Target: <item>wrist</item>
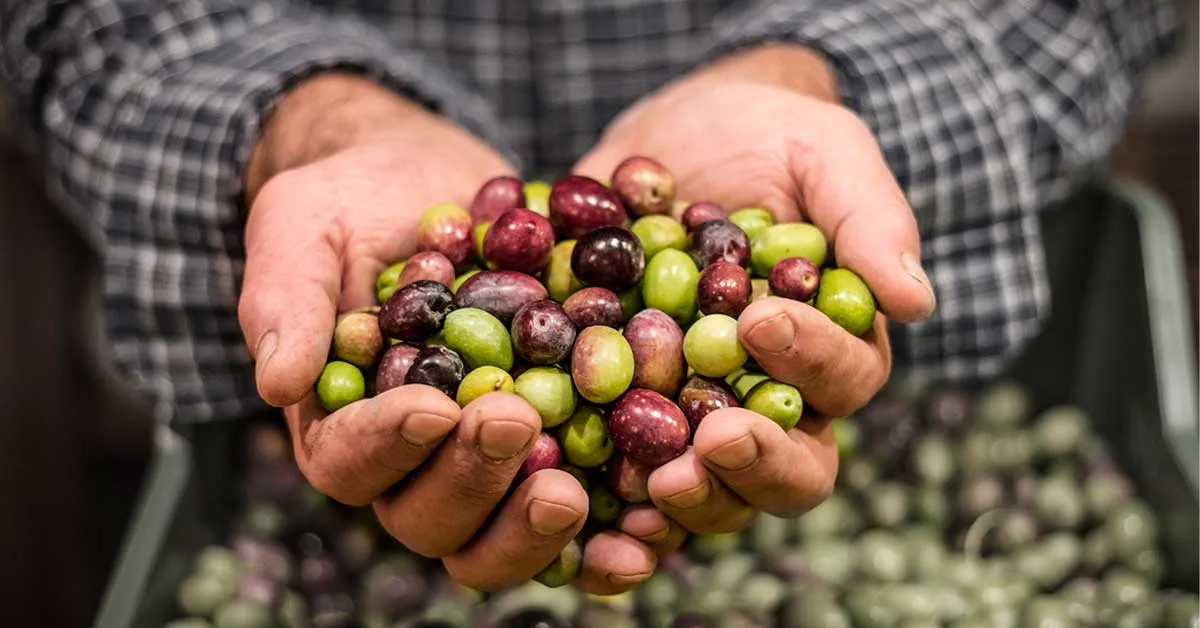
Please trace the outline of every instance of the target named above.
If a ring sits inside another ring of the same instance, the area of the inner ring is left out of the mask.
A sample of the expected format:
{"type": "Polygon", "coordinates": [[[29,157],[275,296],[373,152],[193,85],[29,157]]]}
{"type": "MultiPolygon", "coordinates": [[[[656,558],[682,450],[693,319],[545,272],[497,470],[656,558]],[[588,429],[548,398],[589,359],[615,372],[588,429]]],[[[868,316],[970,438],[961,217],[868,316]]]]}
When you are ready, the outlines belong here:
{"type": "Polygon", "coordinates": [[[732,53],[713,62],[700,71],[704,74],[720,78],[733,78],[780,87],[833,103],[840,103],[836,74],[833,68],[821,54],[803,45],[787,43],[767,43],[732,53]]]}

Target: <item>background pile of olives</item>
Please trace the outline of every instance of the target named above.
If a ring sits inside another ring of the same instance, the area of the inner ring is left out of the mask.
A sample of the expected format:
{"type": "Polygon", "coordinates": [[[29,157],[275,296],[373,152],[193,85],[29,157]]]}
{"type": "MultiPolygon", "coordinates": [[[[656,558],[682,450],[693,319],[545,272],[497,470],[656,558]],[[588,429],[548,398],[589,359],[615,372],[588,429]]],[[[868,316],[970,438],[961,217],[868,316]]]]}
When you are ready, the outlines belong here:
{"type": "Polygon", "coordinates": [[[488,596],[452,584],[438,562],[407,553],[376,524],[370,508],[346,508],[325,499],[306,484],[293,463],[285,433],[277,426],[258,427],[249,441],[249,466],[243,489],[245,504],[226,544],[208,546],[193,559],[192,572],[177,593],[181,616],[168,628],[558,628],[681,628],[1012,627],[1016,628],[1127,627],[1187,628],[1200,623],[1200,602],[1195,593],[1160,588],[1164,555],[1156,518],[1092,432],[1086,414],[1066,405],[1036,412],[1025,390],[1001,383],[975,396],[949,386],[882,395],[855,418],[836,422],[843,463],[836,492],[819,507],[794,521],[763,515],[739,534],[693,536],[679,553],[661,558],[658,572],[629,593],[610,597],[586,596],[573,587],[554,588],[533,582],[488,596]]]}
{"type": "MultiPolygon", "coordinates": [[[[753,300],[769,295],[808,302],[851,333],[860,336],[870,329],[876,316],[876,300],[862,279],[850,270],[831,267],[825,236],[811,223],[776,224],[768,211],[749,207],[730,213],[714,203],[677,202],[671,173],[654,159],[633,156],[616,167],[610,185],[579,175],[564,176],[550,185],[503,176],[490,180],[477,193],[469,209],[446,203],[429,208],[420,219],[418,253],[383,270],[377,281],[379,306],[342,315],[336,325],[330,359],[315,387],[319,398],[329,412],[403,384],[434,386],[463,406],[488,393],[505,390],[524,398],[540,415],[544,431],[518,475],[518,481],[542,468],[560,467],[572,472],[590,493],[590,531],[614,523],[624,503],[648,501],[646,482],[651,470],[683,454],[700,422],[713,410],[737,405],[756,411],[788,431],[800,420],[804,403],[797,389],[758,372],[738,338],[736,319],[753,300]]],[[[578,574],[578,548],[573,546],[538,579],[554,586],[566,584],[578,574]]]]}

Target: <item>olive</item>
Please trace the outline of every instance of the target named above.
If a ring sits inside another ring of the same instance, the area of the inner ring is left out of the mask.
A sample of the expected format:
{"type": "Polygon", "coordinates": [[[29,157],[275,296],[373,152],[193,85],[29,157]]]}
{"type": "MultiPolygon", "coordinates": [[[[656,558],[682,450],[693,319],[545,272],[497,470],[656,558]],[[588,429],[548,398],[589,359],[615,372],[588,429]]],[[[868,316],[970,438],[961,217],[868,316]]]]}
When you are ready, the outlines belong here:
{"type": "Polygon", "coordinates": [[[693,232],[703,224],[710,221],[717,220],[726,220],[729,216],[728,212],[722,207],[717,204],[709,202],[697,202],[686,207],[681,216],[680,221],[688,232],[693,232]]]}
{"type": "Polygon", "coordinates": [[[468,368],[473,369],[483,366],[494,366],[507,371],[513,366],[513,347],[508,331],[502,322],[490,313],[478,308],[465,308],[452,311],[445,318],[443,332],[446,345],[460,355],[468,368]]]}
{"type": "Polygon", "coordinates": [[[219,608],[213,615],[213,628],[273,628],[275,624],[275,618],[271,608],[267,604],[245,600],[233,600],[219,608]]]}
{"type": "Polygon", "coordinates": [[[862,526],[861,516],[844,492],[835,492],[819,505],[795,520],[799,537],[806,542],[826,542],[825,539],[856,534],[862,526]]]}
{"type": "Polygon", "coordinates": [[[1139,551],[1131,556],[1120,556],[1120,562],[1152,583],[1157,584],[1162,578],[1165,568],[1164,560],[1161,554],[1154,549],[1148,548],[1139,551]]]}
{"type": "Polygon", "coordinates": [[[470,258],[473,250],[472,233],[472,218],[466,209],[452,203],[441,203],[428,208],[422,215],[418,224],[418,251],[440,252],[454,266],[460,266],[470,258]]]}
{"type": "Polygon", "coordinates": [[[1130,499],[1133,491],[1127,479],[1115,472],[1096,472],[1088,475],[1084,482],[1083,490],[1085,503],[1092,518],[1101,521],[1109,517],[1119,507],[1130,499]]]}
{"type": "Polygon", "coordinates": [[[575,411],[559,430],[559,434],[565,458],[570,464],[580,467],[594,467],[604,464],[612,455],[614,448],[608,432],[603,413],[595,407],[583,405],[577,407],[575,411]]]}
{"type": "Polygon", "coordinates": [[[699,276],[697,284],[697,307],[703,314],[723,314],[737,318],[750,303],[752,289],[750,276],[742,266],[722,261],[718,261],[706,266],[699,276]]]}
{"type": "Polygon", "coordinates": [[[857,541],[857,569],[862,575],[873,580],[888,582],[898,582],[904,580],[907,574],[907,558],[903,549],[903,543],[894,533],[879,529],[865,532],[857,541]]]}
{"type": "Polygon", "coordinates": [[[549,201],[552,188],[549,184],[543,181],[529,181],[524,186],[524,194],[526,201],[524,206],[528,209],[546,218],[550,218],[551,214],[549,206],[549,201]]]}
{"type": "MultiPolygon", "coordinates": [[[[635,462],[623,455],[618,455],[609,463],[607,477],[609,486],[612,493],[625,503],[635,504],[649,501],[648,479],[651,469],[635,462]]],[[[613,450],[610,443],[609,452],[613,450]]]]}
{"type": "Polygon", "coordinates": [[[1139,500],[1131,500],[1120,507],[1108,517],[1102,525],[1111,545],[1114,556],[1120,559],[1129,559],[1142,550],[1154,548],[1158,540],[1158,524],[1155,516],[1148,506],[1139,500]]]}
{"type": "Polygon", "coordinates": [[[630,228],[642,245],[647,259],[651,259],[657,253],[668,248],[680,250],[686,250],[688,243],[687,232],[679,222],[667,216],[657,215],[649,215],[634,221],[630,228]]]}
{"type": "Polygon", "coordinates": [[[577,396],[569,373],[555,366],[540,366],[526,370],[515,379],[514,388],[515,393],[529,403],[538,413],[542,420],[544,428],[554,427],[569,419],[575,411],[577,403],[577,396]]]}
{"type": "Polygon", "coordinates": [[[543,274],[543,281],[549,297],[557,302],[562,303],[571,295],[584,287],[583,283],[574,275],[571,269],[571,257],[576,244],[576,240],[565,240],[556,244],[552,250],[550,260],[546,269],[543,274]]]}
{"type": "Polygon", "coordinates": [[[1070,616],[1067,605],[1062,599],[1046,596],[1038,596],[1029,601],[1024,610],[1021,620],[1021,628],[1069,628],[1077,625],[1070,616]]]}
{"type": "Polygon", "coordinates": [[[713,220],[701,224],[692,231],[691,254],[698,267],[703,268],[714,262],[721,261],[744,267],[749,264],[750,252],[750,243],[745,233],[733,223],[727,220],[713,220]]]}
{"type": "Polygon", "coordinates": [[[1060,529],[1072,529],[1079,526],[1084,519],[1085,509],[1083,499],[1073,478],[1066,474],[1060,473],[1049,477],[1040,484],[1035,495],[1035,510],[1040,521],[1049,528],[1060,529]]]}
{"type": "Polygon", "coordinates": [[[601,523],[611,524],[615,522],[622,507],[620,500],[611,492],[607,486],[601,483],[594,483],[589,490],[589,517],[601,523]]]}
{"type": "Polygon", "coordinates": [[[634,359],[634,373],[630,387],[650,389],[668,398],[674,398],[681,386],[686,373],[686,364],[683,351],[684,334],[677,323],[664,312],[653,309],[646,309],[633,316],[626,324],[623,333],[632,351],[634,359]]]}
{"type": "Polygon", "coordinates": [[[782,628],[851,628],[852,624],[849,616],[845,613],[832,596],[827,594],[813,595],[798,595],[794,593],[780,608],[779,617],[776,624],[782,628]]]}
{"type": "Polygon", "coordinates": [[[628,289],[641,281],[646,269],[646,256],[640,241],[630,230],[622,227],[602,227],[590,231],[578,237],[571,258],[571,269],[575,276],[586,285],[603,287],[616,291],[628,289]]]}
{"type": "Polygon", "coordinates": [[[940,531],[934,529],[917,526],[911,529],[905,534],[906,551],[909,562],[909,570],[912,576],[918,581],[932,581],[942,574],[945,568],[947,552],[940,531]]]}
{"type": "Polygon", "coordinates": [[[1164,595],[1162,625],[1167,626],[1194,627],[1200,624],[1200,600],[1195,593],[1186,593],[1179,591],[1171,591],[1164,595]]]}
{"type": "Polygon", "coordinates": [[[730,407],[739,407],[739,403],[732,390],[721,379],[695,376],[690,378],[679,393],[678,404],[685,415],[693,432],[698,428],[703,418],[715,410],[730,407]]]}
{"type": "Polygon", "coordinates": [[[1043,411],[1038,417],[1033,427],[1033,441],[1037,444],[1038,454],[1043,460],[1066,456],[1078,450],[1088,430],[1089,421],[1086,414],[1079,408],[1072,406],[1056,406],[1043,411]]]}
{"type": "Polygon", "coordinates": [[[1114,604],[1120,607],[1133,607],[1147,602],[1153,594],[1153,589],[1145,579],[1128,570],[1121,568],[1113,568],[1107,573],[1101,582],[1099,595],[1100,599],[1114,604]]]}
{"type": "Polygon", "coordinates": [[[405,384],[419,384],[428,385],[436,388],[448,396],[455,397],[457,389],[465,374],[465,366],[459,355],[449,348],[437,344],[421,348],[406,376],[405,384]]]}
{"type": "Polygon", "coordinates": [[[617,449],[621,451],[632,461],[651,468],[657,467],[684,454],[691,436],[687,420],[677,406],[668,399],[653,391],[644,389],[633,389],[622,395],[613,408],[608,421],[609,432],[617,449]]]}
{"type": "Polygon", "coordinates": [[[519,484],[538,471],[545,469],[556,469],[562,462],[562,452],[558,442],[550,433],[542,432],[537,436],[529,453],[518,470],[514,482],[519,484]]]}
{"type": "Polygon", "coordinates": [[[571,359],[571,376],[581,396],[592,403],[605,404],[613,401],[626,391],[632,382],[635,366],[633,352],[628,342],[621,333],[614,329],[602,326],[593,326],[583,329],[577,336],[571,359]]]}
{"type": "Polygon", "coordinates": [[[455,309],[470,308],[481,309],[493,315],[505,325],[510,325],[514,315],[526,303],[547,298],[546,288],[533,277],[520,272],[488,270],[479,273],[464,282],[453,296],[453,305],[455,309]]]}
{"type": "MultiPolygon", "coordinates": [[[[586,491],[591,487],[586,472],[582,469],[576,466],[568,464],[561,464],[559,469],[568,473],[574,477],[579,483],[582,488],[586,491]]],[[[565,446],[563,448],[565,452],[565,446]]]]}
{"type": "Polygon", "coordinates": [[[775,516],[768,513],[758,513],[748,531],[750,549],[763,556],[769,556],[787,547],[794,527],[789,519],[775,516]]]}
{"type": "Polygon", "coordinates": [[[914,491],[912,508],[917,519],[939,527],[944,527],[949,523],[951,515],[949,501],[943,488],[925,486],[914,491]]]}
{"type": "Polygon", "coordinates": [[[627,290],[618,293],[617,295],[621,304],[622,318],[622,322],[628,321],[634,315],[645,307],[642,297],[642,285],[640,284],[627,290]]]}
{"type": "Polygon", "coordinates": [[[750,243],[751,253],[751,265],[754,273],[758,276],[764,278],[768,277],[771,270],[781,260],[793,257],[804,257],[820,267],[825,263],[827,245],[825,237],[817,227],[808,223],[788,223],[773,225],[762,229],[750,243]]]}
{"type": "Polygon", "coordinates": [[[765,209],[759,208],[744,208],[734,212],[729,216],[729,220],[739,227],[751,239],[763,230],[775,224],[773,215],[765,209]]]}
{"type": "Polygon", "coordinates": [[[736,533],[715,533],[709,534],[701,533],[690,535],[688,539],[688,545],[689,555],[698,560],[710,560],[737,551],[741,543],[741,535],[736,533]]]}
{"type": "Polygon", "coordinates": [[[419,342],[425,340],[439,331],[448,312],[454,297],[447,286],[435,281],[427,280],[419,280],[397,289],[382,306],[378,315],[378,322],[382,331],[387,337],[410,342],[419,342]]]}
{"type": "Polygon", "coordinates": [[[495,266],[486,262],[484,251],[484,246],[486,239],[487,233],[491,225],[491,221],[476,224],[473,229],[473,238],[475,246],[475,252],[477,257],[487,269],[495,269],[495,266]]]}
{"type": "Polygon", "coordinates": [[[791,385],[772,380],[764,382],[757,386],[745,396],[742,402],[745,408],[764,416],[778,425],[785,431],[789,431],[798,423],[803,411],[803,402],[799,391],[791,385]]]}
{"type": "Polygon", "coordinates": [[[875,319],[877,308],[874,296],[862,278],[849,269],[839,268],[823,271],[820,281],[820,289],[816,296],[815,306],[835,323],[853,335],[862,337],[871,328],[875,319]]]}
{"type": "Polygon", "coordinates": [[[626,159],[618,165],[612,176],[612,188],[632,215],[643,216],[668,213],[673,204],[675,195],[675,181],[669,170],[659,162],[651,158],[642,156],[635,156],[626,159]]]}
{"type": "Polygon", "coordinates": [[[384,303],[396,289],[399,277],[406,263],[405,261],[400,261],[389,266],[378,275],[375,284],[377,300],[380,304],[384,303]]]}
{"type": "Polygon", "coordinates": [[[890,481],[882,481],[867,489],[864,494],[866,509],[872,521],[881,528],[893,528],[908,520],[910,507],[909,491],[902,483],[890,481]]]}
{"type": "Polygon", "coordinates": [[[927,485],[935,487],[943,486],[951,480],[957,471],[956,466],[955,453],[951,443],[943,436],[935,433],[923,437],[918,440],[913,455],[913,464],[916,475],[927,485]]]}
{"type": "Polygon", "coordinates": [[[751,290],[750,303],[753,303],[764,297],[772,296],[770,290],[769,280],[760,278],[752,278],[751,283],[751,290]]]}
{"type": "Polygon", "coordinates": [[[464,407],[476,399],[490,393],[500,391],[514,393],[514,382],[510,374],[498,367],[490,365],[485,365],[476,368],[468,373],[461,382],[456,393],[456,400],[460,407],[464,407]]]}
{"type": "Polygon", "coordinates": [[[567,624],[556,615],[546,610],[534,608],[522,610],[506,617],[498,624],[502,628],[567,628],[567,624]]]}
{"type": "Polygon", "coordinates": [[[527,207],[524,182],[516,177],[508,176],[498,176],[489,180],[478,190],[469,207],[469,215],[476,224],[494,221],[498,216],[511,209],[527,207]]]}
{"type": "Polygon", "coordinates": [[[985,389],[976,400],[975,414],[983,425],[998,427],[1012,427],[1023,423],[1029,418],[1032,407],[1032,400],[1027,390],[1018,384],[1011,382],[999,382],[985,389]]]}
{"type": "Polygon", "coordinates": [[[696,313],[697,286],[699,278],[699,271],[689,255],[674,249],[666,249],[655,255],[647,264],[641,294],[645,307],[662,310],[676,320],[681,326],[690,324],[696,313]]]}
{"type": "Polygon", "coordinates": [[[484,241],[484,259],[499,269],[516,271],[533,275],[548,265],[555,240],[554,231],[549,221],[540,215],[527,209],[520,208],[510,210],[496,218],[488,229],[484,241]]]}
{"type": "Polygon", "coordinates": [[[628,217],[625,208],[616,193],[596,180],[581,175],[567,175],[555,181],[551,190],[548,201],[550,218],[555,230],[562,238],[577,239],[589,232],[604,227],[625,227],[628,223],[628,217]]]}
{"type": "MultiPolygon", "coordinates": [[[[787,594],[787,590],[783,582],[771,574],[756,571],[742,580],[733,599],[733,608],[743,613],[749,618],[760,618],[764,620],[770,617],[771,612],[782,603],[787,594]]],[[[750,626],[756,627],[760,624],[754,623],[750,626]]]]}
{"type": "Polygon", "coordinates": [[[927,393],[922,403],[922,416],[933,429],[952,434],[958,433],[967,421],[972,409],[971,405],[972,401],[969,393],[961,387],[948,384],[944,384],[935,387],[927,393]]]}
{"type": "Polygon", "coordinates": [[[365,381],[362,371],[350,363],[338,360],[334,360],[325,365],[319,378],[316,387],[317,396],[322,406],[330,413],[365,397],[365,381]]]}
{"type": "Polygon", "coordinates": [[[451,292],[456,293],[463,284],[468,280],[481,272],[481,269],[475,268],[471,268],[457,276],[451,286],[451,292]]]}
{"type": "Polygon", "coordinates": [[[1027,511],[1018,509],[1006,511],[1001,515],[996,527],[993,538],[997,549],[1003,552],[1011,552],[1028,545],[1036,540],[1039,532],[1037,522],[1034,516],[1027,511]]]}
{"type": "Polygon", "coordinates": [[[738,336],[737,320],[725,315],[716,314],[705,316],[691,326],[685,335],[683,349],[688,365],[701,375],[709,377],[724,377],[734,372],[745,364],[749,357],[738,336]]]}
{"type": "Polygon", "coordinates": [[[540,365],[548,365],[560,362],[569,356],[576,337],[576,328],[571,319],[560,305],[549,299],[544,299],[525,304],[515,314],[511,324],[511,337],[513,347],[518,355],[533,364],[540,365]]]}
{"type": "Polygon", "coordinates": [[[900,614],[880,593],[879,586],[860,585],[852,588],[846,592],[843,604],[852,621],[854,626],[861,628],[891,628],[897,626],[900,620],[900,614]]]}
{"type": "Polygon", "coordinates": [[[800,257],[784,258],[769,271],[768,284],[772,293],[778,296],[799,301],[806,302],[813,298],[818,292],[821,278],[821,269],[808,259],[800,257]]]}
{"type": "Polygon", "coordinates": [[[187,614],[201,616],[209,616],[233,597],[236,591],[236,577],[225,577],[207,574],[193,574],[183,581],[177,595],[177,600],[180,610],[187,614]]]}
{"type": "Polygon", "coordinates": [[[386,391],[404,384],[408,371],[415,360],[420,350],[417,346],[400,343],[391,346],[383,354],[376,369],[375,384],[375,395],[381,394],[386,391]]]}
{"type": "Polygon", "coordinates": [[[620,327],[625,318],[621,301],[617,294],[607,288],[599,287],[587,287],[575,292],[568,297],[563,304],[564,311],[576,328],[580,330],[597,325],[609,327],[616,329],[620,327]]]}
{"type": "Polygon", "coordinates": [[[334,331],[333,344],[335,357],[358,367],[368,369],[374,366],[384,348],[385,342],[375,314],[364,312],[348,313],[338,320],[334,331]]]}
{"type": "Polygon", "coordinates": [[[959,488],[958,500],[962,514],[966,520],[970,521],[991,510],[998,508],[1005,502],[1005,487],[1003,482],[996,476],[989,474],[981,474],[966,478],[959,488]]]}
{"type": "Polygon", "coordinates": [[[1113,624],[1114,628],[1155,628],[1164,624],[1160,623],[1162,612],[1161,603],[1156,599],[1152,599],[1148,602],[1131,608],[1124,609],[1116,615],[1113,624]]]}
{"type": "Polygon", "coordinates": [[[237,555],[229,548],[216,545],[204,547],[197,556],[193,565],[193,574],[234,579],[241,573],[241,567],[237,555]]]}

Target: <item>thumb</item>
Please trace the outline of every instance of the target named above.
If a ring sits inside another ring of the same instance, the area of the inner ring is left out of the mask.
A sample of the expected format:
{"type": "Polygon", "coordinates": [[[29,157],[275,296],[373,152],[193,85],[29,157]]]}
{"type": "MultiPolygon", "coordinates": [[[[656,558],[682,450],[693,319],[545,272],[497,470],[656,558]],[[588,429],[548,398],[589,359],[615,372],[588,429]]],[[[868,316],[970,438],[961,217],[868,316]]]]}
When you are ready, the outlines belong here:
{"type": "Polygon", "coordinates": [[[913,213],[871,133],[857,118],[847,112],[846,119],[838,119],[829,124],[814,125],[807,130],[815,135],[803,144],[789,145],[788,158],[804,212],[832,243],[838,266],[851,269],[862,277],[875,294],[882,312],[891,319],[904,323],[920,321],[930,317],[936,306],[936,297],[930,280],[921,265],[920,237],[913,213]]]}

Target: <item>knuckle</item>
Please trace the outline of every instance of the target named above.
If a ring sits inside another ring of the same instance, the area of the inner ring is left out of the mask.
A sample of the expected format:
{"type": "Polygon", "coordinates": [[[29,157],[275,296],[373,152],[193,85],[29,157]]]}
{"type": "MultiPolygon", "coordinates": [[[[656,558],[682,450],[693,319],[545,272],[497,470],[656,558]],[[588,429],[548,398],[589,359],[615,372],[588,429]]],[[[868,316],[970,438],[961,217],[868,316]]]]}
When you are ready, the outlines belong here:
{"type": "Polygon", "coordinates": [[[423,526],[387,503],[375,502],[376,517],[386,532],[407,549],[423,557],[433,559],[442,559],[452,554],[459,549],[439,526],[423,526]]]}

